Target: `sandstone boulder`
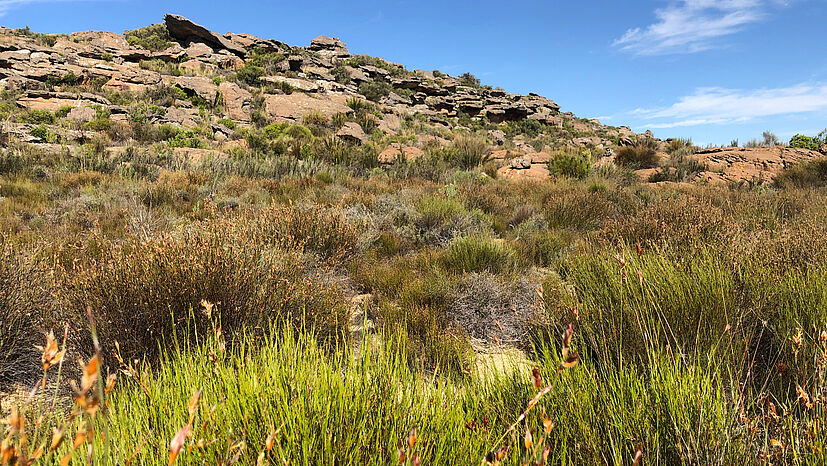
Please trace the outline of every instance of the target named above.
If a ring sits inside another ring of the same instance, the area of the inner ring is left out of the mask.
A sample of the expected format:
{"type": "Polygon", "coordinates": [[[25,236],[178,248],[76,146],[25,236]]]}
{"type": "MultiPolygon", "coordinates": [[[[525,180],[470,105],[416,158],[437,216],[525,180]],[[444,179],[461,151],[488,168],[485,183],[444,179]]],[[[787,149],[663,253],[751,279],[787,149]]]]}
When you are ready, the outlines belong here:
{"type": "Polygon", "coordinates": [[[365,142],[369,139],[368,135],[364,131],[358,123],[352,122],[346,122],[342,128],[336,133],[336,137],[340,139],[361,144],[365,142]]]}
{"type": "Polygon", "coordinates": [[[78,122],[90,122],[96,118],[96,114],[95,110],[89,107],[74,107],[69,112],[66,117],[68,120],[78,122]]]}
{"type": "Polygon", "coordinates": [[[244,123],[249,123],[251,116],[251,106],[252,96],[249,92],[232,82],[224,81],[218,86],[218,90],[221,94],[228,118],[244,123]]]}
{"type": "Polygon", "coordinates": [[[211,79],[203,76],[194,76],[190,77],[186,76],[182,76],[178,77],[173,77],[171,80],[174,84],[185,92],[189,96],[199,96],[210,104],[214,104],[217,100],[218,88],[211,79]]]}
{"type": "Polygon", "coordinates": [[[106,99],[95,94],[87,93],[74,93],[46,91],[31,90],[17,100],[17,104],[28,109],[55,111],[65,106],[77,106],[96,105],[109,106],[110,102],[106,99]]]}
{"type": "Polygon", "coordinates": [[[279,121],[301,121],[303,116],[313,111],[318,111],[329,117],[335,114],[342,113],[350,113],[351,109],[344,103],[348,97],[341,95],[326,94],[325,98],[314,97],[303,93],[296,92],[286,95],[267,95],[265,98],[265,110],[268,115],[279,121]]]}
{"type": "Polygon", "coordinates": [[[319,53],[324,56],[332,56],[338,58],[345,58],[351,55],[350,54],[344,43],[337,38],[333,38],[326,36],[319,36],[311,41],[311,43],[308,49],[315,52],[319,53]]]}
{"type": "Polygon", "coordinates": [[[423,155],[425,153],[420,149],[413,146],[403,146],[398,143],[393,143],[379,154],[379,162],[383,164],[391,164],[397,161],[404,161],[406,162],[415,160],[423,155]]]}
{"type": "Polygon", "coordinates": [[[774,147],[742,148],[717,148],[701,150],[691,157],[708,169],[698,174],[699,179],[712,183],[739,182],[755,182],[760,183],[772,181],[781,171],[794,164],[823,157],[822,153],[805,149],[778,146],[774,147]]]}
{"type": "Polygon", "coordinates": [[[281,76],[266,76],[260,79],[264,82],[275,84],[286,84],[293,88],[303,92],[317,92],[320,90],[320,86],[313,82],[301,79],[281,76]]]}
{"type": "Polygon", "coordinates": [[[192,109],[188,111],[178,107],[169,107],[163,119],[167,122],[180,126],[190,127],[194,127],[198,125],[197,118],[197,111],[193,112],[192,109]]]}
{"type": "Polygon", "coordinates": [[[530,164],[528,168],[514,168],[510,166],[505,166],[498,169],[497,173],[500,178],[516,180],[546,180],[551,176],[547,166],[543,164],[530,164]]]}
{"type": "Polygon", "coordinates": [[[203,42],[213,47],[227,50],[242,58],[246,55],[246,50],[242,47],[237,45],[220,35],[209,30],[203,26],[199,25],[180,15],[166,14],[164,18],[166,26],[169,32],[170,36],[185,43],[198,42],[203,42]]]}

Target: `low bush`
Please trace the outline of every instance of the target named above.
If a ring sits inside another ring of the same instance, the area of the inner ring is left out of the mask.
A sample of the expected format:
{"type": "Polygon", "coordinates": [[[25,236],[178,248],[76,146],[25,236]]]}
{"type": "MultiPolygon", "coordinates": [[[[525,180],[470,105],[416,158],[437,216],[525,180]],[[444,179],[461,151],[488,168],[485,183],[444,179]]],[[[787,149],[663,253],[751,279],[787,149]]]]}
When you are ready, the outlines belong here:
{"type": "Polygon", "coordinates": [[[817,188],[827,186],[827,157],[819,159],[795,164],[787,168],[774,179],[775,185],[781,188],[791,188],[795,187],[802,188],[817,188]]]}
{"type": "Polygon", "coordinates": [[[252,86],[260,86],[260,78],[265,75],[264,69],[248,62],[235,73],[234,79],[239,82],[252,86]]]}
{"type": "Polygon", "coordinates": [[[40,260],[23,253],[19,246],[10,244],[0,235],[0,317],[0,385],[0,389],[13,389],[12,384],[18,382],[30,384],[37,380],[40,374],[40,356],[34,346],[45,340],[45,334],[52,330],[60,334],[63,328],[51,328],[58,306],[53,278],[40,260]]]}
{"type": "Polygon", "coordinates": [[[465,135],[459,135],[452,143],[450,147],[450,162],[456,166],[466,169],[476,168],[487,162],[490,158],[490,149],[487,143],[480,137],[465,135]]]}
{"type": "Polygon", "coordinates": [[[129,44],[138,47],[142,47],[151,51],[160,51],[165,49],[172,45],[172,39],[164,23],[160,23],[137,29],[125,31],[124,36],[129,44]]]}
{"type": "Polygon", "coordinates": [[[461,203],[453,199],[438,196],[424,198],[417,204],[411,219],[411,224],[415,228],[414,237],[425,244],[445,245],[456,237],[479,233],[488,229],[488,224],[481,214],[481,212],[467,211],[461,203]]]}
{"type": "Polygon", "coordinates": [[[56,118],[53,112],[46,110],[31,109],[26,112],[19,115],[17,119],[19,122],[37,125],[50,125],[56,123],[56,118]]]}
{"type": "Polygon", "coordinates": [[[375,80],[361,83],[359,87],[359,93],[363,95],[367,99],[371,101],[377,102],[384,97],[388,96],[393,89],[391,85],[383,81],[375,80]]]}
{"type": "Polygon", "coordinates": [[[307,325],[323,336],[338,338],[348,322],[341,291],[323,279],[309,279],[313,265],[302,258],[304,250],[316,250],[324,255],[341,253],[341,235],[330,236],[332,230],[323,226],[310,215],[281,212],[267,213],[252,225],[240,225],[230,221],[211,221],[188,228],[177,235],[169,235],[147,241],[129,241],[121,245],[102,243],[98,252],[88,251],[91,259],[73,272],[67,299],[74,308],[85,309],[88,305],[95,313],[102,344],[109,355],[117,341],[124,357],[157,360],[160,351],[181,337],[198,338],[197,329],[207,330],[211,319],[216,319],[229,334],[272,323],[288,322],[298,327],[307,325]],[[213,315],[202,304],[203,299],[214,304],[213,315]]]}
{"type": "Polygon", "coordinates": [[[588,176],[591,171],[591,162],[590,157],[581,154],[564,151],[559,151],[554,153],[548,163],[548,167],[551,174],[569,178],[582,179],[588,176]]]}
{"type": "Polygon", "coordinates": [[[626,167],[637,169],[650,168],[657,166],[658,160],[655,149],[652,144],[648,143],[649,138],[645,138],[636,144],[638,145],[619,148],[615,153],[615,162],[619,165],[626,167]]]}
{"type": "Polygon", "coordinates": [[[449,270],[460,273],[471,272],[484,272],[499,273],[513,270],[516,264],[514,250],[501,240],[485,236],[467,236],[456,238],[449,244],[443,259],[445,267],[449,270]]]}

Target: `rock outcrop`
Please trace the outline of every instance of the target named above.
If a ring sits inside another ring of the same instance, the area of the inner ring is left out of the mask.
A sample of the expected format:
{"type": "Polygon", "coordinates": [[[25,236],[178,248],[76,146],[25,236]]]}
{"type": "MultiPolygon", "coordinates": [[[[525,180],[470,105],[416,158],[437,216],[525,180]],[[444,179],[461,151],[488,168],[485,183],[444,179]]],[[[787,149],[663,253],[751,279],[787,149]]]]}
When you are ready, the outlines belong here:
{"type": "MultiPolygon", "coordinates": [[[[473,79],[407,68],[376,57],[352,56],[341,39],[325,36],[315,37],[307,47],[293,47],[274,39],[266,39],[243,33],[216,33],[180,15],[167,14],[161,27],[163,50],[149,50],[127,40],[124,35],[108,32],[90,31],[54,36],[50,42],[0,27],[0,85],[8,92],[4,100],[19,112],[52,112],[50,116],[4,122],[4,132],[22,141],[47,145],[58,139],[85,142],[94,136],[100,115],[110,115],[112,122],[197,127],[194,133],[206,132],[215,145],[242,142],[245,129],[280,122],[295,124],[311,121],[327,127],[314,132],[355,145],[388,140],[373,135],[375,130],[397,142],[380,142],[378,162],[383,166],[414,161],[429,150],[450,145],[452,136],[440,132],[476,131],[493,148],[491,156],[502,178],[542,179],[549,177],[548,163],[554,151],[562,148],[587,154],[597,167],[612,163],[614,151],[637,144],[641,137],[625,126],[612,127],[562,111],[553,100],[533,93],[522,95],[480,84],[473,79]],[[426,127],[412,137],[407,128],[426,127]],[[545,139],[525,135],[542,133],[545,139]]],[[[778,147],[749,149],[733,148],[702,150],[690,157],[706,168],[696,178],[707,182],[752,181],[769,180],[790,164],[822,156],[814,151],[778,147]]],[[[638,172],[646,178],[659,170],[654,168],[638,172]]],[[[667,143],[659,141],[661,152],[667,143]]]]}
{"type": "Polygon", "coordinates": [[[698,151],[692,158],[705,166],[706,170],[698,174],[697,179],[712,183],[741,182],[752,182],[759,183],[771,181],[783,170],[793,164],[825,157],[822,153],[806,149],[777,146],[773,147],[741,148],[736,147],[707,149],[698,151]]]}
{"type": "Polygon", "coordinates": [[[163,18],[170,35],[174,38],[185,43],[202,42],[218,48],[227,50],[241,57],[246,55],[246,49],[194,22],[180,15],[168,14],[163,18]]]}

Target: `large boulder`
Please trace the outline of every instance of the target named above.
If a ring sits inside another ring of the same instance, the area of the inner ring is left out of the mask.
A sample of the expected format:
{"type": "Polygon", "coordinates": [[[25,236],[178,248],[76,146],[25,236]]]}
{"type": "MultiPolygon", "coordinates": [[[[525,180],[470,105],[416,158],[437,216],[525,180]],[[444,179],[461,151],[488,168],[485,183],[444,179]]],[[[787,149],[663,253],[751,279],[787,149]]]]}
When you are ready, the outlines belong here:
{"type": "Polygon", "coordinates": [[[31,90],[24,95],[17,99],[17,104],[22,107],[30,109],[54,111],[66,106],[86,106],[99,105],[107,107],[111,104],[108,100],[95,94],[87,93],[77,93],[31,90]]]}
{"type": "Polygon", "coordinates": [[[251,110],[252,94],[234,83],[225,81],[218,86],[218,90],[221,94],[226,111],[228,117],[238,122],[249,123],[251,118],[251,110]]]}
{"type": "Polygon", "coordinates": [[[350,54],[344,43],[337,38],[333,38],[326,36],[319,36],[311,41],[311,43],[308,49],[326,56],[332,56],[338,58],[345,58],[350,56],[350,54]]]}
{"type": "Polygon", "coordinates": [[[335,114],[342,113],[350,113],[351,109],[345,103],[347,97],[332,94],[328,94],[323,98],[318,98],[299,92],[285,95],[269,95],[265,96],[265,109],[268,115],[279,121],[286,121],[290,122],[299,121],[307,114],[314,111],[318,111],[329,117],[335,114]]]}
{"type": "Polygon", "coordinates": [[[275,75],[276,76],[266,76],[261,78],[262,81],[267,83],[280,85],[282,84],[286,84],[295,89],[304,92],[317,92],[320,90],[320,86],[313,82],[301,79],[275,75]]]}
{"type": "Polygon", "coordinates": [[[183,76],[179,77],[173,77],[171,80],[174,84],[185,92],[189,96],[196,96],[200,97],[210,104],[215,104],[218,93],[218,89],[211,79],[203,76],[183,76]]]}
{"type": "Polygon", "coordinates": [[[804,162],[824,156],[819,152],[805,149],[777,146],[773,147],[743,148],[715,148],[701,150],[690,157],[707,168],[698,175],[699,179],[712,183],[739,182],[754,182],[759,183],[771,181],[786,168],[796,163],[804,162]]]}
{"type": "Polygon", "coordinates": [[[203,42],[215,48],[224,49],[229,51],[241,57],[246,56],[246,50],[242,47],[196,23],[180,15],[166,14],[164,18],[166,26],[171,37],[186,43],[195,42],[203,42]]]}
{"type": "Polygon", "coordinates": [[[365,142],[369,139],[368,135],[364,131],[358,123],[352,122],[346,122],[340,130],[336,133],[336,137],[340,139],[361,144],[365,142]]]}
{"type": "Polygon", "coordinates": [[[424,154],[422,150],[413,146],[403,146],[399,143],[392,143],[391,145],[380,153],[378,158],[380,163],[385,164],[391,164],[397,161],[404,161],[406,162],[414,160],[420,157],[424,154]]]}

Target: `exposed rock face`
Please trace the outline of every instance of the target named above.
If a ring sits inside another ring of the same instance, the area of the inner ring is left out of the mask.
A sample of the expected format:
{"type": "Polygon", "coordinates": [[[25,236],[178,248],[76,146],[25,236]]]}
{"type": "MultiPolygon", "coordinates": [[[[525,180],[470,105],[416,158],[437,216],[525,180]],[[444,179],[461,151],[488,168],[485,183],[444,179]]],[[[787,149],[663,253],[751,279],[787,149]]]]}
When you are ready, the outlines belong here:
{"type": "Polygon", "coordinates": [[[778,147],[740,148],[717,148],[698,151],[693,158],[706,166],[707,170],[700,173],[698,179],[713,183],[738,182],[769,182],[784,169],[792,164],[825,157],[819,152],[798,148],[778,147]]]}
{"type": "Polygon", "coordinates": [[[265,98],[265,108],[268,115],[274,118],[278,121],[301,121],[303,116],[313,111],[318,111],[329,117],[338,113],[350,113],[351,109],[344,103],[346,96],[328,96],[328,98],[322,99],[298,92],[287,95],[267,95],[265,98]]]}
{"type": "Polygon", "coordinates": [[[241,57],[246,56],[246,50],[242,47],[196,23],[180,15],[168,14],[164,17],[166,26],[171,36],[184,42],[203,42],[207,44],[218,48],[227,50],[241,57]]]}
{"type": "Polygon", "coordinates": [[[309,48],[309,50],[320,53],[325,56],[330,56],[340,58],[345,58],[350,56],[349,52],[344,43],[337,38],[333,38],[325,36],[319,36],[311,41],[309,48]]]}
{"type": "Polygon", "coordinates": [[[360,125],[354,122],[346,122],[340,130],[335,135],[340,139],[361,144],[367,141],[369,138],[360,125]]]}
{"type": "Polygon", "coordinates": [[[80,122],[87,122],[91,121],[95,118],[96,114],[95,110],[89,107],[74,107],[67,115],[67,119],[71,121],[80,122]]]}
{"type": "Polygon", "coordinates": [[[288,84],[290,87],[299,91],[313,93],[317,92],[321,89],[319,85],[314,82],[306,80],[281,76],[269,76],[262,78],[262,81],[275,84],[288,84]]]}
{"type": "Polygon", "coordinates": [[[193,76],[191,77],[184,76],[180,77],[175,77],[170,81],[173,83],[184,91],[188,96],[197,96],[203,99],[208,103],[213,104],[216,102],[218,93],[218,87],[213,83],[211,79],[201,76],[193,76]]]}
{"type": "Polygon", "coordinates": [[[414,146],[403,146],[398,143],[392,143],[390,146],[379,154],[379,162],[383,164],[391,164],[398,161],[404,161],[406,162],[415,160],[424,154],[422,150],[414,146]]]}
{"type": "Polygon", "coordinates": [[[65,106],[98,105],[107,106],[111,105],[107,99],[91,93],[82,93],[78,94],[65,92],[35,91],[30,91],[25,95],[17,100],[18,105],[30,109],[55,111],[65,106]]]}
{"type": "Polygon", "coordinates": [[[225,81],[218,86],[218,90],[221,94],[226,111],[229,118],[242,123],[249,123],[251,115],[251,106],[252,94],[234,83],[225,81]]]}
{"type": "MultiPolygon", "coordinates": [[[[472,129],[479,122],[487,126],[486,142],[504,149],[491,154],[504,178],[546,178],[550,149],[537,146],[539,140],[515,135],[511,123],[532,120],[555,127],[542,129],[560,140],[549,145],[589,150],[598,163],[611,162],[610,153],[621,146],[635,144],[638,136],[628,127],[606,127],[596,120],[581,119],[570,113],[563,113],[554,101],[536,94],[520,95],[443,74],[409,69],[376,57],[352,58],[344,43],[337,38],[318,36],[306,47],[291,47],[282,42],[241,33],[218,34],[179,15],[165,15],[165,24],[174,42],[164,51],[152,51],[129,44],[121,34],[95,31],[80,32],[57,38],[53,46],[0,28],[0,86],[14,93],[14,102],[20,108],[55,111],[62,109],[60,118],[73,122],[71,131],[60,137],[83,141],[95,134],[81,124],[95,119],[94,106],[108,107],[113,121],[126,123],[134,116],[147,123],[212,128],[211,138],[228,145],[242,140],[233,131],[253,124],[260,127],[273,121],[297,123],[313,111],[329,118],[342,113],[348,121],[336,133],[331,125],[320,131],[359,145],[369,140],[348,104],[348,99],[374,99],[366,113],[376,116],[377,129],[389,135],[404,135],[408,123],[426,125],[433,135],[444,129],[472,129]],[[77,85],[87,85],[94,93],[65,92],[77,85]],[[119,106],[102,97],[110,92],[117,92],[119,106]],[[263,58],[260,53],[278,52],[263,58]],[[242,68],[255,76],[237,72],[242,68]],[[494,130],[490,123],[503,125],[494,130]]],[[[698,158],[711,168],[702,174],[707,180],[736,179],[769,173],[804,156],[783,152],[755,160],[727,154],[720,169],[715,166],[717,155],[699,153],[698,158]]],[[[382,164],[416,160],[429,145],[446,146],[451,142],[439,137],[418,135],[414,138],[385,147],[378,156],[382,164]]],[[[21,140],[44,144],[49,142],[31,135],[31,126],[15,121],[8,130],[21,140]]]]}

